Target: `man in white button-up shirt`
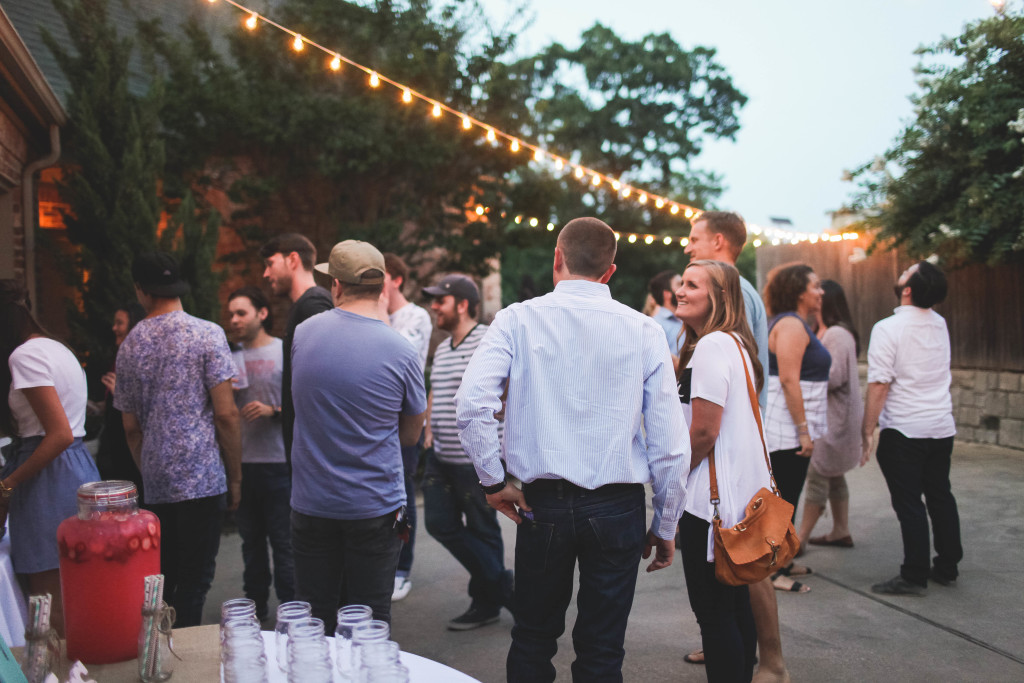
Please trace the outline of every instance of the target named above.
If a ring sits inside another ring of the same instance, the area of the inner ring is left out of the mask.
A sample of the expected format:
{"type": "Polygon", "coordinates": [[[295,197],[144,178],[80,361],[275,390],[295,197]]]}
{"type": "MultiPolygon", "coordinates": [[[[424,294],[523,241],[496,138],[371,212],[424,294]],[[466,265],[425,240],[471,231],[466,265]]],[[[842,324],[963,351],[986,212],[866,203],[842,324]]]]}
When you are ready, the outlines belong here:
{"type": "Polygon", "coordinates": [[[864,463],[869,458],[876,423],[881,427],[876,455],[891,494],[892,505],[900,522],[905,558],[898,576],[871,588],[880,594],[925,596],[928,580],[947,586],[955,583],[962,554],[958,510],[949,479],[955,425],[952,413],[949,333],[944,319],[931,308],[945,299],[948,284],[944,275],[935,265],[922,261],[905,270],[894,289],[901,302],[894,315],[874,325],[868,351],[868,387],[863,425],[864,463]],[[930,516],[936,554],[933,563],[929,559],[929,520],[930,516]]]}
{"type": "Polygon", "coordinates": [[[572,594],[574,567],[579,562],[578,617],[572,634],[577,657],[572,666],[574,680],[621,681],[624,637],[640,560],[657,550],[648,572],[671,565],[676,526],[684,507],[690,448],[665,335],[655,321],[613,300],[606,283],[615,271],[616,236],[606,224],[592,217],[570,221],[559,234],[554,256],[554,292],[499,311],[469,364],[455,399],[461,444],[472,459],[490,505],[518,523],[516,547],[515,624],[507,665],[508,681],[553,682],[556,670],[551,663],[572,594]],[[503,444],[499,443],[496,414],[508,387],[503,444]],[[643,484],[653,488],[653,522],[647,527],[643,484]],[[524,483],[522,490],[505,480],[504,458],[509,473],[524,483]]]}

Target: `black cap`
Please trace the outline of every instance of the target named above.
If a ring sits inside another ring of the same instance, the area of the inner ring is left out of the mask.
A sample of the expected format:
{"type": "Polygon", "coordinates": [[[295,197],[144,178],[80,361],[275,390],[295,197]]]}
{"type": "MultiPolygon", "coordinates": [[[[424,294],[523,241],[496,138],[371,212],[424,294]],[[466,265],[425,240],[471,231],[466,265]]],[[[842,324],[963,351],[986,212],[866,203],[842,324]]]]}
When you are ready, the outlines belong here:
{"type": "Polygon", "coordinates": [[[478,288],[472,279],[464,275],[453,274],[444,277],[440,282],[433,286],[421,289],[425,295],[433,297],[442,297],[448,295],[452,295],[456,298],[462,300],[466,300],[472,303],[478,303],[480,298],[478,288]]]}
{"type": "Polygon", "coordinates": [[[189,285],[181,278],[179,266],[174,257],[164,252],[149,252],[137,256],[133,262],[131,272],[133,280],[143,292],[151,296],[166,298],[178,298],[189,291],[189,285]]]}

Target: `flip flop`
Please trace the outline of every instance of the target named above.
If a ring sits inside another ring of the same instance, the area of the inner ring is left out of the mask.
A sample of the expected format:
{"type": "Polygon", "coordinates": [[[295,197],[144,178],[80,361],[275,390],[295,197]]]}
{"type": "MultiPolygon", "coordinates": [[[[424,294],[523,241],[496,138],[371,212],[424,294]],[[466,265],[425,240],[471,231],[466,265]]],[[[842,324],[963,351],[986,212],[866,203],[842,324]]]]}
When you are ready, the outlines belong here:
{"type": "Polygon", "coordinates": [[[772,580],[780,576],[804,576],[813,574],[813,569],[806,566],[800,566],[801,571],[793,571],[796,566],[794,562],[791,562],[790,564],[771,575],[772,580]]]}
{"type": "Polygon", "coordinates": [[[782,588],[772,585],[777,590],[784,592],[805,593],[810,591],[810,587],[805,585],[798,581],[794,580],[792,584],[789,588],[782,588]]]}
{"type": "Polygon", "coordinates": [[[702,649],[686,654],[683,658],[685,662],[697,665],[701,665],[705,664],[704,653],[702,649]]]}
{"type": "Polygon", "coordinates": [[[807,542],[812,545],[837,547],[846,548],[853,548],[854,544],[852,537],[848,535],[841,538],[829,540],[826,535],[816,537],[812,537],[807,542]]]}

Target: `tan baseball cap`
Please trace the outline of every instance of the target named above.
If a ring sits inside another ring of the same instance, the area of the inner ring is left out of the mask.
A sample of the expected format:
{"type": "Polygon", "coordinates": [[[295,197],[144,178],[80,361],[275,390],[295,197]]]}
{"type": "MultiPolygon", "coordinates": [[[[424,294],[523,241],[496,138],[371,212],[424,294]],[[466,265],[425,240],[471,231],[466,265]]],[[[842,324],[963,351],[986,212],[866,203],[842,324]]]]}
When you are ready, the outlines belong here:
{"type": "Polygon", "coordinates": [[[374,285],[383,283],[386,269],[384,257],[377,248],[366,242],[355,240],[346,240],[336,244],[332,249],[327,263],[316,264],[315,270],[346,284],[374,285]]]}

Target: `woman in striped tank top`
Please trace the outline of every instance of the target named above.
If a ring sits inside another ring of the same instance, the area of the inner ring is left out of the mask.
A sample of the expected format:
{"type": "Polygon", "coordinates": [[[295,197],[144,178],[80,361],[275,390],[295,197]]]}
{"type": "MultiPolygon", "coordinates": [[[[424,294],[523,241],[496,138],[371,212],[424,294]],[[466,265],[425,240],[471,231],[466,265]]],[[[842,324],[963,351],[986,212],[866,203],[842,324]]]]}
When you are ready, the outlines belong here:
{"type": "MultiPolygon", "coordinates": [[[[769,273],[763,294],[769,319],[769,364],[768,393],[764,424],[767,444],[776,481],[782,497],[794,506],[794,514],[803,487],[815,441],[826,434],[827,426],[827,393],[831,357],[806,322],[821,309],[823,291],[818,277],[810,266],[800,263],[778,266],[769,273]]],[[[809,568],[791,565],[777,573],[773,580],[776,589],[795,592],[805,592],[810,588],[791,579],[789,575],[810,574],[809,568]]]]}

